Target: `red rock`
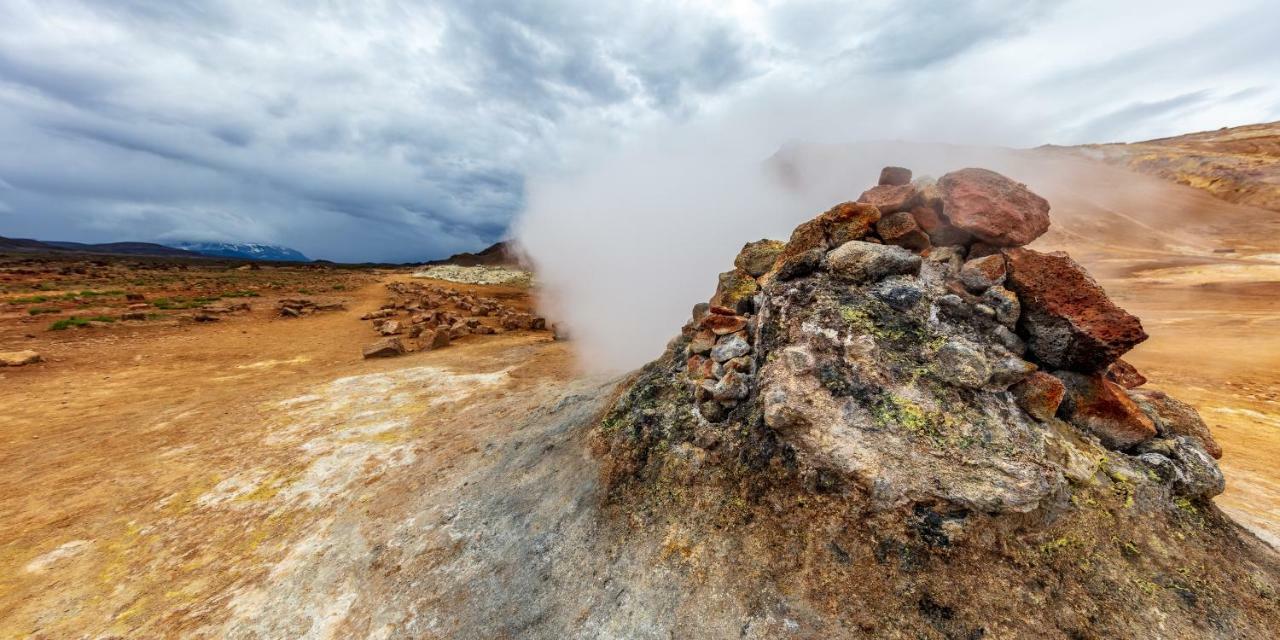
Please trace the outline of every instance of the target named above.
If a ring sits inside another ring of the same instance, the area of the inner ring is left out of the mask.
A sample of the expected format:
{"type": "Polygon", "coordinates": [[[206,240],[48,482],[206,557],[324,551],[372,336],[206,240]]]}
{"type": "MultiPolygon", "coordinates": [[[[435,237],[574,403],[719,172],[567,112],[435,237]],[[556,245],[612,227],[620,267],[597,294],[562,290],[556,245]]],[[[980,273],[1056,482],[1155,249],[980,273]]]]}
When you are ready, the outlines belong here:
{"type": "Polygon", "coordinates": [[[1112,381],[1127,389],[1134,389],[1146,384],[1147,378],[1144,376],[1131,364],[1122,359],[1118,359],[1109,366],[1106,370],[1106,377],[1112,381]]]}
{"type": "Polygon", "coordinates": [[[1161,436],[1191,436],[1199,439],[1208,453],[1216,459],[1221,458],[1223,451],[1194,407],[1188,404],[1175,399],[1162,392],[1153,390],[1132,390],[1127,395],[1151,418],[1161,436]]]}
{"type": "Polygon", "coordinates": [[[929,235],[932,244],[936,246],[959,245],[966,244],[972,240],[971,234],[953,226],[942,216],[934,206],[926,205],[918,205],[912,209],[911,213],[922,230],[929,235]]]}
{"type": "Polygon", "coordinates": [[[436,349],[445,347],[450,344],[452,337],[450,331],[442,327],[442,328],[429,332],[423,334],[422,345],[425,349],[436,349]]]}
{"type": "Polygon", "coordinates": [[[964,286],[974,293],[980,293],[994,286],[1002,284],[1006,277],[1005,256],[997,254],[971,259],[964,263],[960,271],[959,277],[964,286]]]}
{"type": "Polygon", "coordinates": [[[868,190],[860,195],[857,202],[873,205],[884,215],[910,210],[918,201],[918,193],[916,187],[910,184],[901,185],[879,185],[868,190]]]}
{"type": "Polygon", "coordinates": [[[704,329],[708,329],[716,335],[725,335],[734,333],[745,328],[747,319],[740,316],[729,316],[714,314],[710,314],[702,320],[701,325],[704,329]]]}
{"type": "Polygon", "coordinates": [[[1139,320],[1111,302],[1101,287],[1081,266],[1063,252],[1043,253],[1023,248],[1004,249],[1008,268],[1006,287],[1018,294],[1022,307],[1022,325],[1028,333],[1030,351],[1047,367],[1090,372],[1101,371],[1147,337],[1139,320]]]}
{"type": "Polygon", "coordinates": [[[876,225],[877,232],[885,243],[900,246],[915,251],[922,251],[930,248],[931,244],[929,237],[919,226],[911,213],[903,211],[887,215],[879,220],[876,225]]]}
{"type": "Polygon", "coordinates": [[[911,170],[906,168],[893,166],[886,166],[881,171],[878,184],[896,186],[905,185],[911,182],[912,174],[911,170]]]}
{"type": "Polygon", "coordinates": [[[1055,374],[1066,386],[1065,400],[1060,410],[1063,417],[1074,425],[1097,436],[1104,446],[1113,449],[1125,449],[1154,438],[1157,434],[1156,425],[1125,392],[1123,388],[1099,374],[1086,375],[1074,372],[1060,371],[1055,374]]]}
{"type": "Polygon", "coordinates": [[[775,264],[779,265],[786,259],[816,248],[824,252],[847,242],[865,238],[881,217],[881,212],[874,206],[865,203],[845,202],[796,227],[787,243],[783,248],[775,264]]]}
{"type": "Polygon", "coordinates": [[[1016,400],[1021,408],[1038,421],[1046,421],[1052,419],[1056,414],[1065,393],[1065,388],[1061,380],[1047,373],[1040,371],[1034,371],[1011,388],[1016,400]]]}
{"type": "Polygon", "coordinates": [[[716,305],[711,305],[708,310],[711,314],[732,316],[737,315],[736,311],[727,307],[716,305]]]}
{"type": "Polygon", "coordinates": [[[938,182],[944,205],[943,214],[955,226],[968,232],[987,243],[998,246],[1020,246],[1029,243],[1047,231],[1050,223],[1048,202],[1021,184],[990,170],[969,168],[945,174],[938,182]]]}
{"type": "Polygon", "coordinates": [[[690,378],[695,379],[705,379],[713,377],[714,362],[705,356],[699,355],[693,355],[688,358],[687,363],[687,373],[690,378]]]}

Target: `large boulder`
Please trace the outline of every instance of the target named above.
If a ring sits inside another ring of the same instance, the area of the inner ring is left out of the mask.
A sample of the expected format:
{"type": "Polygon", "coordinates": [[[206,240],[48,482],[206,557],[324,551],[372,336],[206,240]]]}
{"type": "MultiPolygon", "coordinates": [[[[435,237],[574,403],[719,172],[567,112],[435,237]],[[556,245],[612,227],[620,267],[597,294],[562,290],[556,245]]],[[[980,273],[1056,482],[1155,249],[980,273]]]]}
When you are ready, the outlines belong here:
{"type": "Polygon", "coordinates": [[[1104,446],[1118,450],[1124,450],[1152,439],[1157,435],[1155,424],[1125,392],[1123,388],[1099,374],[1087,375],[1075,372],[1060,371],[1053,374],[1064,383],[1066,391],[1063,402],[1059,409],[1059,416],[1081,429],[1097,436],[1104,446]]]}
{"type": "Polygon", "coordinates": [[[1099,284],[1077,263],[1063,252],[1043,253],[1024,248],[1004,249],[1008,268],[1006,286],[1018,295],[1022,308],[1021,327],[1028,337],[1030,350],[1047,367],[1089,372],[1103,370],[1134,346],[1148,337],[1139,320],[1111,302],[1099,284]]]}
{"type": "Polygon", "coordinates": [[[1023,185],[995,172],[983,169],[968,168],[946,174],[937,181],[944,205],[943,212],[951,224],[990,244],[998,246],[1020,246],[1030,243],[1049,229],[1049,203],[1023,185]]]}
{"type": "Polygon", "coordinates": [[[1164,437],[1176,437],[1183,436],[1195,438],[1201,442],[1203,447],[1214,459],[1222,458],[1223,451],[1212,435],[1208,427],[1193,406],[1169,396],[1161,391],[1133,389],[1127,393],[1154,423],[1159,434],[1164,437]]]}

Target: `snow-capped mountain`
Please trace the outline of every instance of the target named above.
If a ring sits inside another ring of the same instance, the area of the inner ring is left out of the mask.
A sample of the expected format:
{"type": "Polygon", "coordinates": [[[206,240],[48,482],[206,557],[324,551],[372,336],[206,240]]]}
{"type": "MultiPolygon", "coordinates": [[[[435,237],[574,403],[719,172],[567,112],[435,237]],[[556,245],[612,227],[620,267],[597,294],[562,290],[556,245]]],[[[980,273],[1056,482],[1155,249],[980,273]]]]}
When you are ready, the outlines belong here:
{"type": "Polygon", "coordinates": [[[210,256],[219,257],[269,261],[286,261],[307,262],[311,259],[296,250],[284,246],[247,243],[203,242],[175,242],[168,246],[210,256]]]}

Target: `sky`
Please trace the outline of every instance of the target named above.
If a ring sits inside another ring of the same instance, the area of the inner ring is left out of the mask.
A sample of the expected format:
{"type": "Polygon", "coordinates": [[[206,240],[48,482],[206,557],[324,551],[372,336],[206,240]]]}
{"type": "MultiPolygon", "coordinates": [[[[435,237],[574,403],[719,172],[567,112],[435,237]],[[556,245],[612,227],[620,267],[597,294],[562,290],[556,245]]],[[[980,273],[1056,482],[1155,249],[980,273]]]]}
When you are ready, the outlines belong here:
{"type": "Polygon", "coordinates": [[[1053,0],[746,1],[740,0],[495,2],[490,0],[392,1],[0,0],[0,236],[83,241],[224,241],[277,243],[335,261],[419,261],[482,248],[507,236],[526,205],[529,183],[597,167],[630,148],[709,129],[744,140],[743,153],[760,154],[791,141],[907,140],[1015,146],[1137,140],[1280,118],[1280,3],[1270,0],[1179,1],[1053,0]]]}

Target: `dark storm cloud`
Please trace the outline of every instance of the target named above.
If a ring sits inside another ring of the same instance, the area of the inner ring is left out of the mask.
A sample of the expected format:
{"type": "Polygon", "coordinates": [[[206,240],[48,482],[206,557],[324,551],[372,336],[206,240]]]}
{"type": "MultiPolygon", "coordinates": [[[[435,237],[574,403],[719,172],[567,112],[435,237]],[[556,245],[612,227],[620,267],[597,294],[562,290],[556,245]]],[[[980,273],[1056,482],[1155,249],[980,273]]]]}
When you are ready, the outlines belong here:
{"type": "MultiPolygon", "coordinates": [[[[1163,4],[1146,0],[1148,33],[1129,32],[1115,47],[1069,48],[1094,36],[1097,28],[1078,17],[1109,16],[1103,1],[1029,2],[1011,0],[758,3],[680,0],[628,3],[569,0],[526,2],[483,0],[330,2],[222,0],[7,0],[0,3],[0,234],[76,240],[212,239],[285,243],[314,256],[343,260],[414,260],[479,248],[502,237],[522,203],[529,173],[572,169],[579,157],[626,141],[652,123],[685,121],[747,99],[762,85],[808,108],[844,117],[855,103],[876,137],[956,130],[950,97],[959,95],[991,112],[974,132],[1018,124],[1031,142],[1148,132],[1151,119],[1168,118],[1171,127],[1202,119],[1241,117],[1225,105],[1262,105],[1246,113],[1276,113],[1276,88],[1266,71],[1277,49],[1268,29],[1276,12],[1262,1],[1215,5],[1213,21],[1191,17],[1167,26],[1163,4]],[[1155,87],[1155,81],[1180,72],[1197,76],[1155,87]]],[[[803,113],[793,118],[819,129],[826,120],[803,113]]]]}

